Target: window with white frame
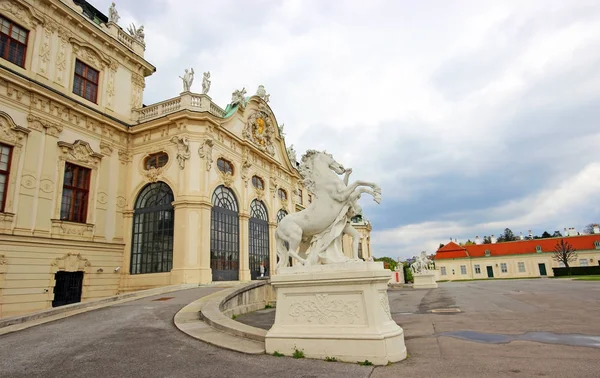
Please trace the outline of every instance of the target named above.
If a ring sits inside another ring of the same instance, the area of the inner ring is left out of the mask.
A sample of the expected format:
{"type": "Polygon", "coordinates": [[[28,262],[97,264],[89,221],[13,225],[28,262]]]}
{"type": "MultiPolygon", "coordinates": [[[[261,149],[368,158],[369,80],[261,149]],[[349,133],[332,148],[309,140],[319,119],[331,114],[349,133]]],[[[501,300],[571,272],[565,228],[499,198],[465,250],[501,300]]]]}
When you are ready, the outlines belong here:
{"type": "Polygon", "coordinates": [[[527,272],[526,271],[524,262],[518,262],[518,271],[521,273],[527,272]]]}
{"type": "Polygon", "coordinates": [[[446,269],[446,267],[442,267],[440,268],[441,274],[441,275],[445,275],[447,274],[446,269]]]}
{"type": "Polygon", "coordinates": [[[466,275],[467,273],[466,265],[461,265],[460,267],[461,273],[461,275],[466,275]]]}
{"type": "Polygon", "coordinates": [[[588,260],[586,259],[580,259],[579,261],[579,265],[582,266],[588,266],[588,260]]]}
{"type": "Polygon", "coordinates": [[[474,265],[475,274],[481,274],[481,270],[480,265],[474,265]]]}
{"type": "Polygon", "coordinates": [[[558,263],[559,267],[565,267],[565,266],[564,262],[560,261],[558,263]]]}
{"type": "Polygon", "coordinates": [[[502,273],[507,273],[507,265],[506,263],[502,263],[500,264],[501,270],[502,273]]]}

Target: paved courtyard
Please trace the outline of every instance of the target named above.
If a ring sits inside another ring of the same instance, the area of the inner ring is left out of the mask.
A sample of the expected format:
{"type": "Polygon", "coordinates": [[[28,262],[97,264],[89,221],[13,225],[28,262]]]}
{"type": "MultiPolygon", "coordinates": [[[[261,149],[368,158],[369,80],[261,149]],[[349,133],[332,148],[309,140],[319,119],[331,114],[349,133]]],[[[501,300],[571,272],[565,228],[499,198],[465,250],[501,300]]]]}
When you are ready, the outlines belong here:
{"type": "MultiPolygon", "coordinates": [[[[173,315],[186,304],[218,289],[202,288],[179,291],[112,306],[9,334],[0,337],[0,376],[5,377],[309,377],[586,377],[600,377],[600,348],[566,345],[570,339],[560,336],[549,340],[560,344],[519,340],[500,344],[471,341],[443,335],[447,332],[464,331],[516,335],[528,332],[548,332],[600,336],[600,283],[551,279],[484,281],[442,283],[437,290],[392,289],[388,292],[393,318],[404,328],[409,359],[383,368],[285,357],[246,355],[217,348],[192,339],[176,329],[173,324],[173,315]],[[430,310],[454,311],[458,308],[461,312],[434,313],[430,310]]],[[[269,310],[237,318],[248,323],[267,326],[274,313],[269,310]]]]}

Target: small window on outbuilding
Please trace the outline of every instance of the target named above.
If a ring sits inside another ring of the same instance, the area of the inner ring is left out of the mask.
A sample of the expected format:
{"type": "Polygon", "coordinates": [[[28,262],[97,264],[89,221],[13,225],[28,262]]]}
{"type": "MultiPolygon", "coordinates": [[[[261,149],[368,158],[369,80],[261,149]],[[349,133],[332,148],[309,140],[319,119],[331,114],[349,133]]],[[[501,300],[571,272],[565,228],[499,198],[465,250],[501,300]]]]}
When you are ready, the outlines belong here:
{"type": "Polygon", "coordinates": [[[596,249],[600,249],[600,241],[596,240],[595,242],[594,240],[594,244],[596,249]]]}
{"type": "Polygon", "coordinates": [[[537,247],[536,245],[536,253],[542,253],[542,247],[538,245],[537,247]]]}
{"type": "Polygon", "coordinates": [[[490,257],[491,255],[491,254],[490,250],[485,250],[485,255],[486,257],[490,257]]]}
{"type": "Polygon", "coordinates": [[[148,156],[146,158],[144,162],[144,167],[147,171],[148,170],[152,168],[160,168],[166,165],[169,159],[168,154],[165,152],[158,152],[160,153],[155,153],[148,156]]]}

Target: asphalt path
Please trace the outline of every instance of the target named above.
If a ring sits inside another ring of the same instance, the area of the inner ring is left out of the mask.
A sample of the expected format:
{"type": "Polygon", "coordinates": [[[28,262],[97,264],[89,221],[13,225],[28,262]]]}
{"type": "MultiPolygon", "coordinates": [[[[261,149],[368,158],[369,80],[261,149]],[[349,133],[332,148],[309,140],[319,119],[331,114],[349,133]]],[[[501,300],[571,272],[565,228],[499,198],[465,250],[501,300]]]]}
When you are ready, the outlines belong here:
{"type": "Polygon", "coordinates": [[[218,348],[194,339],[179,331],[173,324],[173,317],[182,307],[199,298],[222,289],[210,288],[197,288],[159,295],[96,310],[0,336],[0,377],[42,377],[46,378],[59,377],[215,377],[302,377],[306,378],[329,377],[369,377],[374,367],[287,357],[275,357],[267,355],[247,355],[218,348]]]}

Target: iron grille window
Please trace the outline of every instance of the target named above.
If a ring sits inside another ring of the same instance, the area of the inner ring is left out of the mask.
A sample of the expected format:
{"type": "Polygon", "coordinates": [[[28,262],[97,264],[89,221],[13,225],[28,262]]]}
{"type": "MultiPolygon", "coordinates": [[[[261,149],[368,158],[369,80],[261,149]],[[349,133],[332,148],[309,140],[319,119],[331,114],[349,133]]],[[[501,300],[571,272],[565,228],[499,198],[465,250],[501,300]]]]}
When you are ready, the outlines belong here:
{"type": "Polygon", "coordinates": [[[237,280],[239,276],[239,218],[237,201],[232,191],[224,186],[218,186],[213,193],[212,200],[213,205],[211,215],[211,265],[213,281],[233,280],[237,280]]]}
{"type": "Polygon", "coordinates": [[[251,277],[251,279],[255,279],[260,276],[260,268],[262,262],[266,276],[269,274],[269,265],[270,261],[269,256],[269,233],[268,216],[266,208],[263,201],[253,200],[250,209],[249,234],[249,262],[251,277]]]}
{"type": "Polygon", "coordinates": [[[60,271],[55,274],[54,299],[52,303],[52,307],[56,307],[80,302],[81,298],[84,272],[79,271],[77,272],[70,272],[60,271]]]}
{"type": "Polygon", "coordinates": [[[66,163],[64,177],[61,210],[61,220],[83,223],[86,223],[87,217],[88,200],[89,192],[90,169],[78,166],[70,163],[66,163]]]}
{"type": "Polygon", "coordinates": [[[24,67],[27,44],[28,36],[28,31],[5,18],[0,15],[0,53],[3,59],[7,60],[21,67],[24,67]]]}
{"type": "Polygon", "coordinates": [[[174,209],[172,205],[174,198],[173,194],[169,186],[163,182],[155,182],[147,185],[139,194],[134,207],[133,232],[131,266],[130,270],[131,274],[170,272],[173,266],[174,209]]]}
{"type": "Polygon", "coordinates": [[[224,173],[233,175],[233,164],[228,161],[220,157],[217,161],[217,166],[220,171],[224,173]]]}
{"type": "Polygon", "coordinates": [[[73,88],[73,93],[74,93],[92,102],[97,103],[97,97],[99,76],[99,72],[79,60],[76,60],[74,77],[73,88]]]}
{"type": "Polygon", "coordinates": [[[159,153],[152,154],[147,157],[144,162],[144,166],[146,170],[148,170],[152,168],[158,168],[162,167],[166,165],[169,159],[167,153],[163,152],[159,152],[159,153]]]}
{"type": "Polygon", "coordinates": [[[3,212],[5,208],[7,191],[8,187],[8,182],[10,173],[10,169],[12,153],[12,147],[4,144],[0,144],[0,212],[3,212]]]}

